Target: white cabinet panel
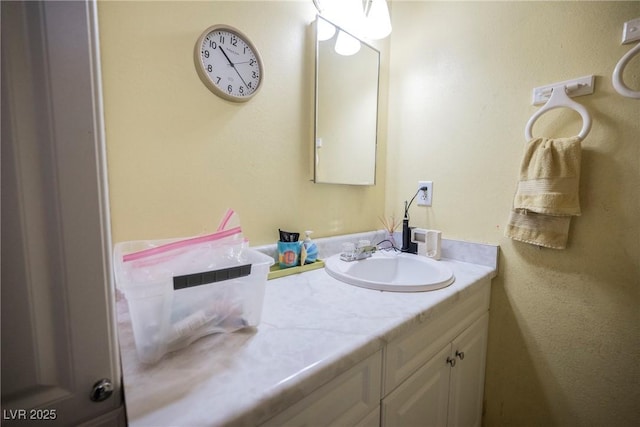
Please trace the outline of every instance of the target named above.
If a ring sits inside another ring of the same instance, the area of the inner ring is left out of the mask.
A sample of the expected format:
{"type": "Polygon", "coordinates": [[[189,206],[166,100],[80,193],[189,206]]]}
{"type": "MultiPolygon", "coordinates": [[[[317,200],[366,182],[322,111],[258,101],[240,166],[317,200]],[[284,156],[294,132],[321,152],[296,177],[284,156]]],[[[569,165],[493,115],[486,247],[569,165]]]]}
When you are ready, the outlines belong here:
{"type": "Polygon", "coordinates": [[[380,406],[379,406],[373,411],[357,424],[356,425],[355,427],[380,427],[380,406]]]}
{"type": "Polygon", "coordinates": [[[451,385],[449,401],[449,413],[447,425],[453,427],[480,427],[481,423],[484,383],[486,351],[488,332],[488,312],[455,339],[452,345],[452,353],[451,357],[456,359],[456,365],[451,370],[451,385]]]}
{"type": "Polygon", "coordinates": [[[428,362],[384,399],[382,405],[382,427],[389,427],[401,426],[406,427],[424,427],[428,426],[439,427],[445,426],[447,421],[447,407],[449,391],[450,368],[446,361],[452,349],[449,343],[428,362]]]}
{"type": "Polygon", "coordinates": [[[328,426],[353,426],[367,418],[370,423],[369,415],[379,406],[381,389],[381,374],[382,360],[381,351],[378,352],[351,368],[300,401],[265,423],[265,427],[276,427],[285,426],[298,427],[311,426],[315,427],[328,426]]]}

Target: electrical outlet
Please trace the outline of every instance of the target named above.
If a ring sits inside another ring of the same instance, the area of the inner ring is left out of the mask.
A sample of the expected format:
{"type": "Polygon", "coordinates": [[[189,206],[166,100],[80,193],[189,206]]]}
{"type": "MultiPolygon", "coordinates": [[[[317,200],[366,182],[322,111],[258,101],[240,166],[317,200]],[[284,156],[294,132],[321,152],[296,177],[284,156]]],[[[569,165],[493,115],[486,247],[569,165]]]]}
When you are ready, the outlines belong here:
{"type": "Polygon", "coordinates": [[[432,206],[433,190],[433,181],[419,181],[418,186],[418,190],[424,187],[428,187],[426,191],[419,191],[417,198],[417,204],[420,206],[432,206]]]}

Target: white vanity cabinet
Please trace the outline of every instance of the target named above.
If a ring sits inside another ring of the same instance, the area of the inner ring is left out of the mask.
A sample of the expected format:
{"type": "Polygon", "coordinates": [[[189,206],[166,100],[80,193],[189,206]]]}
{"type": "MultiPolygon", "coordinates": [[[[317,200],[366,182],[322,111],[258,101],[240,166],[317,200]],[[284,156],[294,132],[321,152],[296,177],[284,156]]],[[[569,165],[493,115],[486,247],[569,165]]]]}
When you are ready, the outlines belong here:
{"type": "Polygon", "coordinates": [[[384,394],[381,406],[381,427],[408,426],[480,426],[481,420],[488,324],[488,314],[490,287],[489,280],[479,291],[443,314],[424,322],[424,326],[418,327],[388,344],[386,348],[386,362],[384,368],[384,394]]]}

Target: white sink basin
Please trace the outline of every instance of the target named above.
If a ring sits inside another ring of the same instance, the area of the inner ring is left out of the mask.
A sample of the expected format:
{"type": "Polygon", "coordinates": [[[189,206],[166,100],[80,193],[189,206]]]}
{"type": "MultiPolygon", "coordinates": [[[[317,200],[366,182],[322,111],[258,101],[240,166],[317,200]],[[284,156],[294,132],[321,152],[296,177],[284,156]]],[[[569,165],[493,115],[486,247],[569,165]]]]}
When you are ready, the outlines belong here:
{"type": "Polygon", "coordinates": [[[422,256],[403,253],[388,253],[376,252],[369,258],[363,260],[347,262],[340,259],[340,253],[325,259],[325,269],[330,276],[349,284],[370,289],[397,292],[415,292],[435,290],[449,286],[455,279],[451,269],[438,261],[422,256]]]}

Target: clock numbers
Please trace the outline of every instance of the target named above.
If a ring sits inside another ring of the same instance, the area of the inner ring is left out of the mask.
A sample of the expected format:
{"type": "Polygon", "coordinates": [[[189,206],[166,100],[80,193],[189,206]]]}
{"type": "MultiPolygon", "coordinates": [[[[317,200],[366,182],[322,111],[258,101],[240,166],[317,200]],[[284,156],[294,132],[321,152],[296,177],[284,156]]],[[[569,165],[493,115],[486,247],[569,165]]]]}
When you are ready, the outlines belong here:
{"type": "Polygon", "coordinates": [[[202,35],[198,43],[195,55],[200,77],[207,86],[215,93],[227,99],[235,101],[243,101],[252,97],[260,87],[262,76],[262,70],[258,55],[253,46],[242,33],[225,26],[213,26],[202,35]]]}

